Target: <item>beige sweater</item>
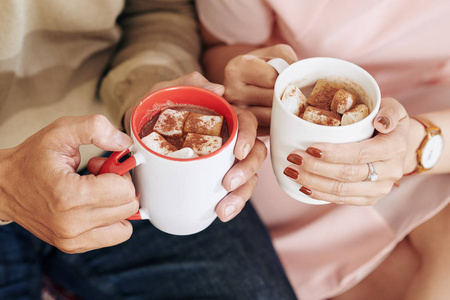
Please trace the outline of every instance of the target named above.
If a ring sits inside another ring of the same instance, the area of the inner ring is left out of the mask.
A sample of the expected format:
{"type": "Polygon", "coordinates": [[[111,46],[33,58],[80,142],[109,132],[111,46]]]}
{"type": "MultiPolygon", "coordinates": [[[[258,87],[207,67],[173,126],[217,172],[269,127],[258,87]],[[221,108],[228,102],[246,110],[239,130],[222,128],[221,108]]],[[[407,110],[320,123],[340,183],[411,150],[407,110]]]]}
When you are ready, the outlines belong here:
{"type": "MultiPolygon", "coordinates": [[[[199,70],[198,59],[200,48],[193,3],[187,0],[149,0],[145,1],[103,0],[80,0],[72,1],[50,0],[1,0],[0,5],[0,149],[16,146],[29,136],[61,116],[104,113],[118,127],[123,113],[143,96],[155,82],[173,79],[192,71],[199,70]]],[[[87,148],[82,151],[83,165],[91,155],[98,154],[98,149],[87,148]]]]}

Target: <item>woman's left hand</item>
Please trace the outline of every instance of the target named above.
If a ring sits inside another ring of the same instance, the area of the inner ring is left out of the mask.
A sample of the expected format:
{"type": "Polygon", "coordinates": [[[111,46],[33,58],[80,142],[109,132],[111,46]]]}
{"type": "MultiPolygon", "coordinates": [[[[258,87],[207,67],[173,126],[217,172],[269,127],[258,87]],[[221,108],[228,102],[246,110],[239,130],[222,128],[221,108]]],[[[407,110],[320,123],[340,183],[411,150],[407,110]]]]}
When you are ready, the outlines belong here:
{"type": "Polygon", "coordinates": [[[409,119],[405,109],[397,100],[390,98],[384,98],[381,102],[380,110],[374,120],[374,124],[377,134],[372,138],[360,142],[339,144],[321,143],[314,144],[304,151],[297,150],[292,152],[287,159],[293,164],[285,168],[285,175],[291,178],[301,185],[299,193],[303,193],[314,199],[327,201],[339,204],[362,205],[372,205],[390,192],[395,182],[403,176],[408,143],[409,119]],[[368,180],[370,162],[377,172],[377,179],[373,181],[368,180]]]}

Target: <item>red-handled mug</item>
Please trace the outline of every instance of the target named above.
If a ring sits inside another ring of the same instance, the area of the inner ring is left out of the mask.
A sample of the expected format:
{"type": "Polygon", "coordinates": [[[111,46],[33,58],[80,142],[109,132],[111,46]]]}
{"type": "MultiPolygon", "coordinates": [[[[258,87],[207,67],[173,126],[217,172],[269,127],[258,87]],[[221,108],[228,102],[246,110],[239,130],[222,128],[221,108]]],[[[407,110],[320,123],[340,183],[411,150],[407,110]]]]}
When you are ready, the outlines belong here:
{"type": "Polygon", "coordinates": [[[131,136],[134,142],[130,148],[121,152],[114,152],[103,165],[100,173],[114,173],[122,175],[131,170],[133,180],[140,203],[140,210],[129,219],[136,220],[147,219],[160,230],[173,235],[187,235],[199,232],[208,227],[217,217],[215,210],[216,205],[227,193],[222,184],[223,177],[234,163],[235,157],[233,153],[237,137],[238,126],[237,117],[233,109],[226,100],[214,93],[201,88],[189,86],[176,86],[159,90],[146,96],[135,109],[131,118],[131,136]],[[160,113],[163,108],[181,105],[189,105],[198,106],[213,110],[224,117],[228,130],[228,138],[219,149],[207,155],[189,159],[169,157],[158,153],[148,148],[139,136],[144,125],[160,113]]]}

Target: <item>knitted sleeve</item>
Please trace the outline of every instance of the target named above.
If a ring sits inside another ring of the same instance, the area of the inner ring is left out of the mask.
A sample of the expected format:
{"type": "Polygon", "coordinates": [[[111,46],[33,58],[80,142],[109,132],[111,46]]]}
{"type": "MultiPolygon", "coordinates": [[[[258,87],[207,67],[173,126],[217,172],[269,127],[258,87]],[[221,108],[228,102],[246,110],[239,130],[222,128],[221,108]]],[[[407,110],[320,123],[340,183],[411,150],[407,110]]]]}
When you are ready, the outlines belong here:
{"type": "Polygon", "coordinates": [[[118,126],[126,110],[140,100],[154,84],[161,81],[172,80],[193,71],[202,71],[198,61],[201,49],[194,4],[189,0],[154,0],[144,1],[132,0],[127,2],[126,6],[118,21],[123,31],[122,39],[118,46],[116,54],[111,62],[110,67],[100,86],[100,97],[104,102],[114,123],[118,126]]]}

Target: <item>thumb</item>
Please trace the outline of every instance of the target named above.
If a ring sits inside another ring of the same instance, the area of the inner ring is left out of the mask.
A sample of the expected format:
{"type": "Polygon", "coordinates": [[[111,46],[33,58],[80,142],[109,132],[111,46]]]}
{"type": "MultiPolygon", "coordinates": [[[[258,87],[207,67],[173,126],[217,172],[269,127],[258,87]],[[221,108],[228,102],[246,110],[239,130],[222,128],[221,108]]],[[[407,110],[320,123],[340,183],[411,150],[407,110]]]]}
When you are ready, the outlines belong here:
{"type": "Polygon", "coordinates": [[[392,98],[382,98],[381,101],[380,109],[374,120],[374,126],[377,131],[381,133],[388,133],[394,130],[398,126],[399,121],[407,117],[407,113],[404,107],[396,100],[392,98]]]}
{"type": "Polygon", "coordinates": [[[88,115],[90,116],[72,117],[66,117],[59,121],[67,124],[67,136],[72,147],[77,148],[82,145],[87,145],[92,144],[101,149],[107,151],[120,151],[128,148],[132,143],[131,137],[114,127],[106,117],[102,115],[88,115]]]}

